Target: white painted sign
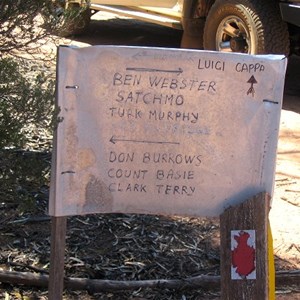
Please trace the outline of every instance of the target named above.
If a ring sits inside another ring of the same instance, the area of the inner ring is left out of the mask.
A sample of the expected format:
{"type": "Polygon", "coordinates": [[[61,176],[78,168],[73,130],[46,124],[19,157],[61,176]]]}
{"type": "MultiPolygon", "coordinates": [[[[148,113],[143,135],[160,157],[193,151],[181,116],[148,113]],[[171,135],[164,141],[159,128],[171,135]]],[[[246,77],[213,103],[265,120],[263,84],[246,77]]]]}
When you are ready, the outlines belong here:
{"type": "Polygon", "coordinates": [[[95,213],[109,213],[113,212],[159,214],[175,214],[197,216],[217,216],[228,206],[241,202],[263,190],[272,194],[279,122],[281,108],[286,60],[281,56],[251,56],[239,54],[209,52],[189,50],[104,46],[83,48],[60,47],[58,55],[58,74],[57,103],[60,111],[54,151],[49,213],[55,216],[95,213]]]}

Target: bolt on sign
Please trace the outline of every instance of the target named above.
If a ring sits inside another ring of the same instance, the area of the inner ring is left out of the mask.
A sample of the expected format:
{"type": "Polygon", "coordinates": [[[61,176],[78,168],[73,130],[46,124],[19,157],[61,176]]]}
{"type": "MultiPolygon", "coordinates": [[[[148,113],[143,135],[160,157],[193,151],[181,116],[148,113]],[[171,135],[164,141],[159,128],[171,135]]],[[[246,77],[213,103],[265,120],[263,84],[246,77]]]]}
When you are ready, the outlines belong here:
{"type": "Polygon", "coordinates": [[[57,105],[60,111],[55,138],[49,214],[55,216],[78,215],[92,213],[113,213],[176,214],[194,216],[217,216],[226,208],[263,191],[272,194],[276,153],[286,60],[283,56],[256,56],[187,50],[110,46],[95,46],[84,48],[60,47],[58,51],[57,92],[57,105]]]}

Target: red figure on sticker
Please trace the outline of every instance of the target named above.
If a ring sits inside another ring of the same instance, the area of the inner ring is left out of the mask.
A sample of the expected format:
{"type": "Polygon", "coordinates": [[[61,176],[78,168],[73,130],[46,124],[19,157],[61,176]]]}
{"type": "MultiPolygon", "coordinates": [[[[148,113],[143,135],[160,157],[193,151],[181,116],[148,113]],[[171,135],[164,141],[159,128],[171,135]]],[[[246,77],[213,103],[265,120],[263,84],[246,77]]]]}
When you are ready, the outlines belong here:
{"type": "Polygon", "coordinates": [[[250,236],[249,233],[243,231],[239,231],[239,236],[235,235],[234,238],[238,244],[236,248],[232,251],[232,264],[235,269],[236,267],[236,271],[243,279],[255,270],[255,250],[252,246],[250,247],[247,243],[248,240],[250,236]]]}

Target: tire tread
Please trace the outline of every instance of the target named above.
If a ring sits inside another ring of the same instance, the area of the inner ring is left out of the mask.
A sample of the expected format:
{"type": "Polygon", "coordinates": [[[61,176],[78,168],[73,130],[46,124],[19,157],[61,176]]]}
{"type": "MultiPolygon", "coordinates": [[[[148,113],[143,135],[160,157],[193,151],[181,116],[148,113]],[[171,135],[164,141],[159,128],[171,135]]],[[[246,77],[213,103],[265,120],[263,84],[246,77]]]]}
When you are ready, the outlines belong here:
{"type": "Polygon", "coordinates": [[[287,26],[287,24],[282,21],[280,14],[278,2],[275,0],[216,0],[208,15],[204,30],[204,48],[208,50],[215,50],[217,49],[212,49],[211,28],[215,26],[214,24],[216,17],[223,8],[231,6],[239,10],[239,13],[243,15],[246,20],[249,15],[254,24],[257,32],[258,41],[258,47],[255,54],[282,54],[289,55],[289,36],[287,26]]]}

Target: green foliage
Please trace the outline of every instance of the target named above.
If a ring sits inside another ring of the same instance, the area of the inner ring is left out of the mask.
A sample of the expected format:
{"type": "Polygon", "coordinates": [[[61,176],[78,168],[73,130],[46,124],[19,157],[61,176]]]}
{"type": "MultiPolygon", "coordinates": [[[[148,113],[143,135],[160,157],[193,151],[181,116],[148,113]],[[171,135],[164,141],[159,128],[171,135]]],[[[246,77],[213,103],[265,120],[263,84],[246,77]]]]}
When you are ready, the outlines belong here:
{"type": "MultiPolygon", "coordinates": [[[[4,204],[9,206],[18,207],[18,211],[36,211],[38,201],[41,201],[41,187],[49,185],[50,161],[49,149],[50,151],[51,141],[44,142],[42,147],[40,139],[46,139],[38,134],[45,131],[51,139],[54,101],[54,81],[49,79],[42,73],[30,70],[30,65],[24,61],[19,61],[15,58],[2,58],[0,61],[0,205],[4,204]],[[26,145],[27,149],[35,151],[24,151],[22,148],[26,145]]],[[[32,65],[31,68],[36,69],[37,65],[32,65]]]]}
{"type": "Polygon", "coordinates": [[[53,23],[55,24],[54,28],[54,32],[60,36],[67,36],[81,34],[86,30],[90,22],[90,16],[89,1],[82,1],[81,6],[76,3],[69,3],[68,5],[63,1],[56,1],[56,7],[54,16],[55,20],[53,23]]]}
{"type": "Polygon", "coordinates": [[[48,199],[43,191],[49,183],[50,157],[49,151],[51,146],[52,122],[54,114],[54,88],[55,82],[51,79],[53,74],[45,66],[46,61],[36,61],[28,59],[34,53],[39,53],[38,48],[47,41],[52,29],[56,27],[56,19],[53,14],[54,8],[52,0],[0,0],[0,127],[0,206],[16,207],[20,210],[37,209],[36,204],[43,199],[48,199]],[[45,137],[40,135],[46,132],[47,139],[44,143],[45,137]],[[23,60],[19,57],[28,57],[23,60]]]}
{"type": "Polygon", "coordinates": [[[52,120],[54,92],[54,80],[48,80],[43,73],[39,73],[31,78],[26,75],[19,64],[13,58],[4,58],[0,60],[0,148],[7,147],[16,147],[21,148],[28,138],[23,133],[26,126],[33,124],[44,127],[48,123],[49,129],[52,120]]]}
{"type": "Polygon", "coordinates": [[[55,19],[52,17],[53,13],[53,0],[19,0],[15,1],[9,0],[0,0],[0,56],[6,53],[17,50],[28,50],[28,48],[33,47],[35,42],[50,34],[46,30],[42,29],[41,25],[45,28],[50,29],[55,27],[55,19]]]}

